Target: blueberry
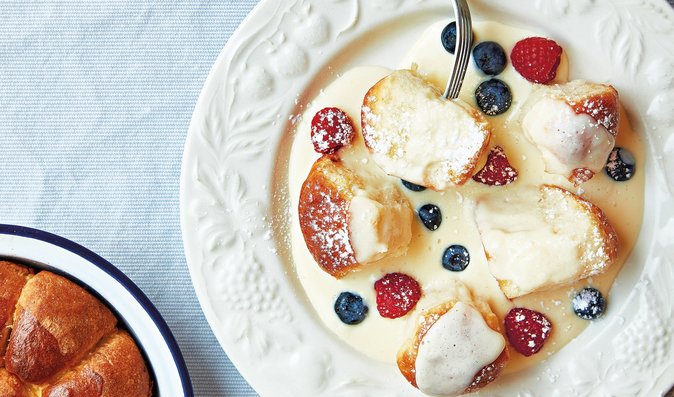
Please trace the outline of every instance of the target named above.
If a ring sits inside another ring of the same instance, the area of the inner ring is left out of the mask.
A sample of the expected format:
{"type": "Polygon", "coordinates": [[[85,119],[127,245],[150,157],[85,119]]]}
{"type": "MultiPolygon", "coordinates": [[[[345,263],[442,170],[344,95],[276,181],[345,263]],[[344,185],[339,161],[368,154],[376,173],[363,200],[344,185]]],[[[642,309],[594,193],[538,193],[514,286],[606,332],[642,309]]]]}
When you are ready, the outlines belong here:
{"type": "Polygon", "coordinates": [[[402,184],[408,189],[415,192],[420,192],[426,190],[426,187],[409,182],[405,180],[401,180],[402,184]]]}
{"type": "Polygon", "coordinates": [[[487,75],[496,75],[502,72],[505,68],[507,60],[506,54],[502,46],[495,42],[491,41],[486,41],[478,44],[473,50],[473,57],[478,68],[487,75]]]}
{"type": "Polygon", "coordinates": [[[361,323],[365,318],[368,313],[368,307],[364,302],[362,297],[356,294],[349,292],[342,292],[335,301],[334,308],[336,314],[343,323],[350,325],[355,325],[361,323]]]}
{"type": "Polygon", "coordinates": [[[626,181],[632,178],[634,174],[636,166],[636,162],[634,157],[630,152],[623,148],[619,147],[615,147],[609,155],[605,169],[607,174],[614,180],[618,182],[626,181]]]}
{"type": "MultiPolygon", "coordinates": [[[[444,28],[441,34],[441,40],[442,44],[446,51],[451,54],[455,54],[456,40],[456,22],[451,22],[444,28]]],[[[471,43],[474,37],[475,36],[471,36],[471,43]]]]}
{"type": "Polygon", "coordinates": [[[495,78],[482,82],[475,91],[475,95],[477,104],[484,113],[490,116],[495,116],[506,112],[512,104],[512,97],[509,86],[501,80],[495,78]]]}
{"type": "Polygon", "coordinates": [[[591,320],[599,318],[605,310],[606,304],[605,300],[600,291],[594,288],[586,287],[577,293],[572,302],[572,307],[575,314],[584,319],[591,320]]]}
{"type": "Polygon", "coordinates": [[[441,34],[441,40],[442,44],[446,51],[452,54],[456,53],[455,52],[456,40],[456,22],[452,22],[446,26],[443,30],[441,34]]]}
{"type": "Polygon", "coordinates": [[[456,272],[465,270],[470,262],[470,256],[468,250],[464,246],[460,245],[452,245],[445,250],[442,259],[442,264],[445,269],[456,272]]]}
{"type": "Polygon", "coordinates": [[[431,204],[425,204],[418,210],[418,214],[421,220],[425,227],[432,231],[437,230],[442,222],[442,214],[440,209],[437,205],[431,204]]]}

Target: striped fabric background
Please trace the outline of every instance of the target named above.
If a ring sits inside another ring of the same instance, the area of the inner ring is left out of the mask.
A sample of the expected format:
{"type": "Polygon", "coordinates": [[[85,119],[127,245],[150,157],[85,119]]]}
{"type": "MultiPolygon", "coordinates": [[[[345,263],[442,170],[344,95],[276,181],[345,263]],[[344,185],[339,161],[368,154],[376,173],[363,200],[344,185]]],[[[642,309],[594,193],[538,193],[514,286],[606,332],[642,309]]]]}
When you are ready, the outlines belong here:
{"type": "Polygon", "coordinates": [[[258,1],[253,0],[221,1],[188,1],[0,0],[0,222],[37,227],[79,242],[109,260],[132,278],[156,305],[172,329],[185,355],[197,396],[252,396],[256,395],[231,364],[214,337],[200,309],[185,265],[179,221],[179,176],[184,141],[194,105],[209,70],[231,34],[258,1]]]}

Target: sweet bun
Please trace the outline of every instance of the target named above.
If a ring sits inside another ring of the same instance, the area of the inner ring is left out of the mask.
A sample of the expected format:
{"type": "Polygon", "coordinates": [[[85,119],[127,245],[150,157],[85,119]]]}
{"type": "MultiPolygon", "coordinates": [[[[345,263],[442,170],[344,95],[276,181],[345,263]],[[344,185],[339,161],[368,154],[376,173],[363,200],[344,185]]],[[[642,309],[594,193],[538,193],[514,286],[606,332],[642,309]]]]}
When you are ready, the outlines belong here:
{"type": "Polygon", "coordinates": [[[577,80],[563,84],[548,86],[539,84],[530,98],[528,108],[522,119],[522,125],[525,135],[541,152],[547,172],[566,176],[572,183],[579,184],[588,180],[603,168],[609,155],[615,144],[615,137],[618,132],[620,114],[618,93],[612,86],[577,80]]]}
{"type": "Polygon", "coordinates": [[[30,277],[33,273],[31,269],[5,261],[0,261],[0,357],[0,368],[4,367],[4,355],[9,334],[12,324],[14,310],[22,289],[30,277]]]}
{"type": "Polygon", "coordinates": [[[482,114],[460,100],[448,100],[442,97],[440,91],[411,70],[399,70],[393,72],[370,88],[364,98],[361,118],[363,139],[377,165],[390,175],[439,191],[463,184],[470,178],[481,154],[486,150],[491,134],[491,128],[482,114]]]}
{"type": "Polygon", "coordinates": [[[560,187],[549,185],[537,187],[525,187],[506,195],[479,199],[476,204],[475,219],[488,261],[489,270],[497,280],[501,289],[509,299],[566,284],[604,272],[617,258],[619,243],[617,234],[599,207],[560,187]]]}
{"type": "Polygon", "coordinates": [[[21,382],[19,378],[14,375],[10,373],[5,369],[0,367],[0,397],[31,397],[25,385],[21,382]]]}
{"type": "Polygon", "coordinates": [[[148,372],[143,360],[132,338],[125,331],[117,331],[104,339],[90,355],[75,368],[67,372],[43,391],[42,397],[56,397],[76,395],[80,393],[106,397],[149,396],[151,391],[148,386],[150,382],[148,372]]]}
{"type": "Polygon", "coordinates": [[[404,254],[410,241],[413,214],[410,204],[395,185],[389,182],[369,179],[365,171],[357,174],[336,157],[324,156],[315,162],[301,189],[298,208],[301,230],[308,249],[320,267],[334,277],[340,278],[368,263],[374,262],[388,256],[398,256],[404,254]]]}
{"type": "Polygon", "coordinates": [[[139,349],[127,333],[116,328],[117,319],[103,303],[72,281],[48,271],[41,271],[34,275],[29,268],[9,262],[0,262],[0,294],[6,303],[4,309],[12,321],[6,351],[1,352],[5,363],[0,366],[0,397],[39,396],[57,397],[74,396],[119,397],[146,397],[151,395],[151,384],[146,366],[139,349]],[[9,288],[13,291],[11,301],[6,298],[9,288]]]}
{"type": "Polygon", "coordinates": [[[42,383],[67,367],[77,363],[104,336],[115,330],[116,318],[100,301],[88,293],[84,289],[63,277],[50,272],[41,272],[31,278],[22,290],[17,306],[14,325],[7,349],[6,368],[27,383],[42,383]]]}
{"type": "Polygon", "coordinates": [[[487,303],[474,298],[466,286],[460,282],[454,280],[449,288],[444,289],[447,299],[443,302],[422,310],[412,336],[400,349],[397,356],[397,364],[404,377],[414,386],[426,394],[441,396],[453,396],[472,392],[482,388],[497,378],[508,361],[509,355],[498,317],[492,312],[487,303]]]}

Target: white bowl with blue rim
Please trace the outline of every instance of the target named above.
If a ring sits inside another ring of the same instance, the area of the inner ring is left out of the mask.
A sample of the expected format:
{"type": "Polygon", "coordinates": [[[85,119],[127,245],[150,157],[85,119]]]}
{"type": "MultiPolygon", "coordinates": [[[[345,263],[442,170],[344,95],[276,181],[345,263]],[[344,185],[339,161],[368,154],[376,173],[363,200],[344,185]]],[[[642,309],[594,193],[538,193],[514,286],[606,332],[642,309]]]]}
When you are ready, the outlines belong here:
{"type": "Polygon", "coordinates": [[[117,315],[120,326],[131,333],[144,354],[154,385],[154,395],[194,397],[192,387],[184,360],[176,341],[168,326],[155,307],[139,288],[119,270],[106,260],[83,246],[56,235],[36,229],[18,226],[0,224],[0,259],[11,260],[40,269],[49,270],[60,274],[83,286],[103,300],[117,315]]]}

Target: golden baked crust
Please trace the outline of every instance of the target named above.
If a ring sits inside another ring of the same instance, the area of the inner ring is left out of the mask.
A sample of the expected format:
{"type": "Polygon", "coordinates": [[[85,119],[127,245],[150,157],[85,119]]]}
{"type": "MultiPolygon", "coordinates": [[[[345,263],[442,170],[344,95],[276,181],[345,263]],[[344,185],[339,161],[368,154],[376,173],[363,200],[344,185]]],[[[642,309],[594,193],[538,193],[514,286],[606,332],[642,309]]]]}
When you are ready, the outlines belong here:
{"type": "Polygon", "coordinates": [[[27,383],[42,383],[66,368],[76,363],[93,348],[100,339],[114,330],[117,318],[101,302],[75,283],[53,273],[43,271],[32,277],[25,286],[18,301],[14,327],[9,342],[6,355],[6,368],[27,383]]]}
{"type": "Polygon", "coordinates": [[[125,331],[119,331],[107,337],[78,367],[67,372],[54,383],[46,388],[43,392],[43,397],[66,397],[76,395],[90,395],[100,397],[146,397],[151,395],[151,385],[147,369],[140,353],[132,338],[125,331]]]}
{"type": "Polygon", "coordinates": [[[359,267],[349,236],[349,207],[354,195],[353,188],[361,183],[356,175],[348,169],[344,167],[338,158],[330,156],[323,156],[315,162],[301,189],[298,210],[301,230],[308,249],[320,267],[334,277],[340,278],[359,267]]]}
{"type": "Polygon", "coordinates": [[[617,136],[620,119],[620,113],[619,96],[617,90],[611,85],[595,83],[582,80],[576,80],[553,87],[553,95],[559,99],[563,100],[573,109],[576,114],[586,114],[591,117],[599,124],[605,127],[608,132],[613,136],[617,136]]]}
{"type": "Polygon", "coordinates": [[[0,368],[0,397],[29,397],[30,395],[27,390],[24,384],[20,380],[20,379],[3,368],[0,368]]]}
{"type": "Polygon", "coordinates": [[[18,301],[21,291],[28,279],[34,273],[29,268],[7,261],[0,261],[0,368],[4,367],[4,355],[11,327],[17,301],[18,301]]]}
{"type": "MultiPolygon", "coordinates": [[[[587,218],[590,222],[590,228],[585,232],[586,236],[577,248],[580,256],[578,269],[573,277],[561,283],[542,285],[533,290],[523,290],[513,280],[497,279],[499,286],[506,296],[511,299],[530,293],[549,289],[602,273],[614,263],[618,255],[619,247],[619,240],[616,232],[601,209],[597,206],[569,191],[554,185],[542,185],[539,189],[541,196],[541,201],[550,207],[556,207],[562,212],[577,211],[577,216],[587,218]],[[565,201],[569,200],[577,206],[571,206],[565,201]]],[[[485,248],[485,253],[489,262],[494,261],[494,256],[485,248]]]]}
{"type": "MultiPolygon", "coordinates": [[[[401,373],[414,387],[418,387],[416,381],[416,361],[419,347],[424,337],[438,319],[452,309],[461,299],[457,297],[435,306],[423,312],[417,326],[414,336],[405,343],[399,351],[397,357],[397,363],[401,373]]],[[[494,380],[500,373],[507,363],[509,356],[507,346],[494,362],[486,366],[476,374],[470,386],[465,389],[464,393],[468,393],[478,390],[494,380]]],[[[486,303],[480,302],[471,302],[470,304],[481,313],[488,326],[495,331],[502,333],[498,317],[491,311],[486,303]]]]}
{"type": "Polygon", "coordinates": [[[594,253],[601,252],[601,255],[584,255],[581,260],[583,267],[583,273],[580,278],[584,278],[604,272],[608,267],[614,263],[617,258],[620,244],[618,236],[605,214],[599,207],[575,194],[565,189],[552,185],[542,185],[543,194],[555,191],[559,191],[565,196],[571,199],[579,205],[592,220],[593,230],[592,236],[586,240],[582,249],[584,253],[594,253]]]}
{"type": "Polygon", "coordinates": [[[528,140],[535,145],[543,157],[546,172],[561,175],[577,186],[589,180],[604,167],[611,151],[614,147],[620,123],[620,106],[618,92],[610,85],[593,83],[583,80],[575,80],[563,84],[549,85],[537,85],[527,100],[524,108],[529,110],[523,113],[522,123],[523,131],[528,140]],[[574,115],[581,117],[570,117],[574,115]]]}
{"type": "Polygon", "coordinates": [[[350,169],[336,156],[324,156],[316,161],[303,185],[300,193],[298,209],[301,230],[308,249],[322,270],[336,278],[340,278],[351,272],[389,256],[399,256],[406,253],[411,237],[413,211],[408,200],[394,183],[375,179],[369,170],[360,168],[350,169]]]}
{"type": "Polygon", "coordinates": [[[33,269],[10,262],[0,261],[0,318],[3,322],[2,356],[0,364],[0,397],[20,397],[39,396],[62,397],[82,396],[107,397],[146,397],[152,394],[152,386],[144,360],[137,346],[129,334],[115,329],[117,319],[103,303],[76,284],[51,272],[43,271],[33,276],[33,269]],[[6,354],[4,349],[7,333],[10,333],[6,354]]]}
{"type": "MultiPolygon", "coordinates": [[[[566,102],[573,110],[577,114],[585,114],[593,118],[598,124],[603,126],[613,137],[617,136],[620,122],[620,105],[618,91],[611,85],[594,83],[581,80],[575,80],[564,84],[553,87],[553,96],[566,102]]],[[[568,177],[568,180],[577,186],[589,180],[594,176],[594,172],[585,168],[575,168],[568,177]]]]}

